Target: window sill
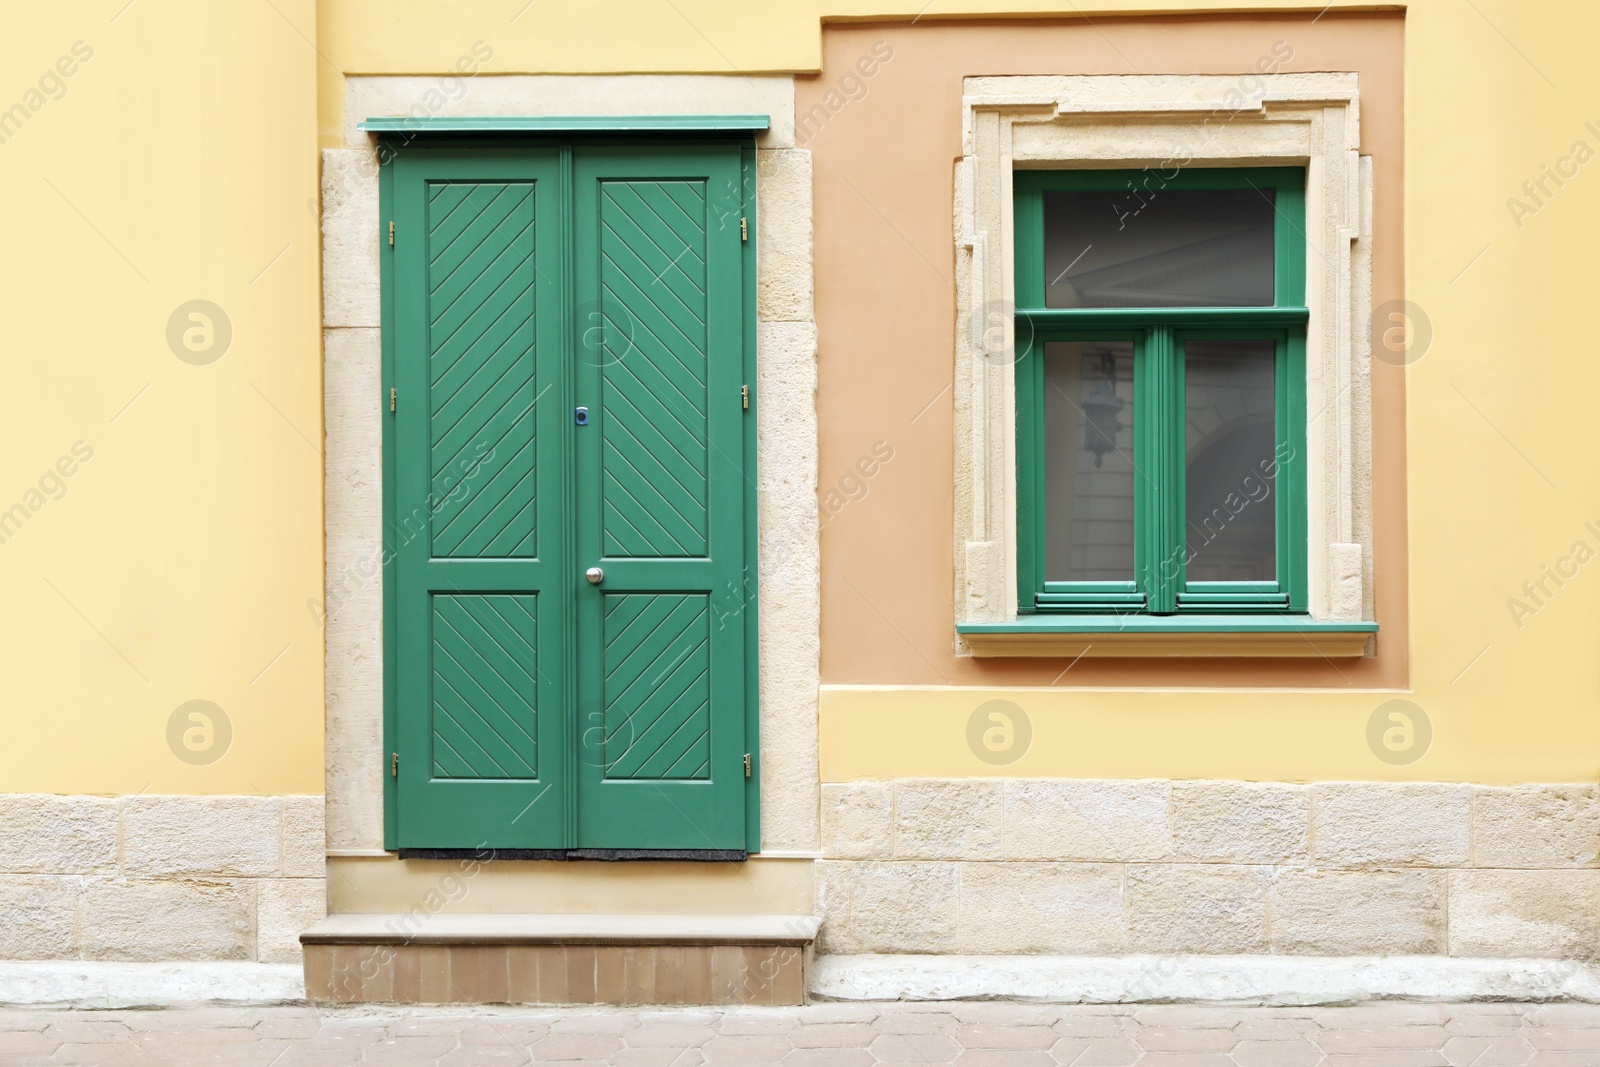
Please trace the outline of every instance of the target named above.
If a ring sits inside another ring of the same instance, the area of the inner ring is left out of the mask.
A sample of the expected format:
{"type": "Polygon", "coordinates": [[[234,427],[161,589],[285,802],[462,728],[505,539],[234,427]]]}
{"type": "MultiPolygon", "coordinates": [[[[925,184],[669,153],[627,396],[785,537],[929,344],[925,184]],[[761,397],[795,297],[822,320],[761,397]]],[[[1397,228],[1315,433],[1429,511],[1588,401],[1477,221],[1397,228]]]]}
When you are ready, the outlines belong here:
{"type": "Polygon", "coordinates": [[[1329,622],[1302,616],[1243,615],[1219,616],[1029,616],[1013,622],[957,624],[958,635],[974,657],[1190,657],[1352,658],[1363,656],[1379,624],[1372,622],[1329,622]]]}

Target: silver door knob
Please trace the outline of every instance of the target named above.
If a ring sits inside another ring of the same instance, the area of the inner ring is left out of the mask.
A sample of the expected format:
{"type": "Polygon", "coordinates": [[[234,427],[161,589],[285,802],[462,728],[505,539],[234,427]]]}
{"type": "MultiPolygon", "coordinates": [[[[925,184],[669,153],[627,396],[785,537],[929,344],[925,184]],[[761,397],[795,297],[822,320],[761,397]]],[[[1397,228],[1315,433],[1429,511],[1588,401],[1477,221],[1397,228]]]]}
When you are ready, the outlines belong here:
{"type": "Polygon", "coordinates": [[[591,584],[598,584],[603,580],[604,574],[603,570],[599,567],[591,567],[586,570],[585,575],[586,580],[591,584]]]}

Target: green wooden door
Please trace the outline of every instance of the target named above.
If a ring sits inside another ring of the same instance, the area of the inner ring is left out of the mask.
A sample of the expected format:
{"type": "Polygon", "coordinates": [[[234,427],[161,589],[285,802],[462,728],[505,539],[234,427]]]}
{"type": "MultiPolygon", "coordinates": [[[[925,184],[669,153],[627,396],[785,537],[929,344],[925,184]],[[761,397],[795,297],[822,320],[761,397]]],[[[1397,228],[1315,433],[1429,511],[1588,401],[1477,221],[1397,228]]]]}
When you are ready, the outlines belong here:
{"type": "Polygon", "coordinates": [[[664,154],[628,149],[596,149],[578,154],[574,169],[577,305],[596,317],[601,344],[583,348],[576,370],[579,402],[591,408],[590,425],[577,433],[577,557],[581,568],[599,567],[604,579],[578,589],[578,684],[587,719],[599,727],[578,766],[578,841],[583,848],[743,849],[744,845],[743,629],[719,623],[718,610],[729,591],[743,589],[742,347],[741,238],[737,202],[740,151],[730,145],[664,154]]]}
{"type": "Polygon", "coordinates": [[[385,214],[396,223],[385,294],[393,392],[389,505],[392,721],[392,847],[403,849],[523,849],[557,856],[574,849],[743,850],[746,841],[745,626],[727,624],[729,598],[745,591],[744,288],[737,146],[635,149],[553,145],[521,148],[407,148],[389,166],[385,214]],[[584,577],[590,566],[605,572],[597,585],[584,577]]]}
{"type": "Polygon", "coordinates": [[[403,847],[559,848],[565,841],[570,726],[564,714],[571,569],[564,530],[563,469],[568,466],[559,277],[562,220],[557,153],[549,149],[402,157],[394,165],[395,479],[391,537],[397,541],[399,823],[403,847]]]}

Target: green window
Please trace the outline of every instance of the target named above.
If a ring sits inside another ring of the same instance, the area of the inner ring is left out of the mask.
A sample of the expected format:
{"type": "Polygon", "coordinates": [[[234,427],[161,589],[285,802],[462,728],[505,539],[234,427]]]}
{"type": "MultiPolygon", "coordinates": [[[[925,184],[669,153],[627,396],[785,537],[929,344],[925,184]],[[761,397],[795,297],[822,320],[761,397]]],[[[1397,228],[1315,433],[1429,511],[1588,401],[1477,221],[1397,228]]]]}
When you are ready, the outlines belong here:
{"type": "Polygon", "coordinates": [[[1019,172],[1015,175],[1019,610],[1025,613],[1153,614],[1289,614],[1306,612],[1304,170],[1292,168],[1154,170],[1019,172]]]}

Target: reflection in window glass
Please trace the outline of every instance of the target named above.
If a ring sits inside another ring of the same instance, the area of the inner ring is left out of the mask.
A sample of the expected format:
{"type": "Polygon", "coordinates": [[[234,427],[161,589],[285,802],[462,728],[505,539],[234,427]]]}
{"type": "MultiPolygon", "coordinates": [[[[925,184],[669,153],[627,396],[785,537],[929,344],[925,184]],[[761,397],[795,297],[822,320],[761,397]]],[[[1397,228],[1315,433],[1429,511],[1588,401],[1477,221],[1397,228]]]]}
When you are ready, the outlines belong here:
{"type": "Polygon", "coordinates": [[[1276,578],[1275,434],[1273,340],[1226,340],[1222,341],[1190,341],[1185,344],[1186,442],[1186,499],[1187,581],[1270,581],[1276,578]]]}
{"type": "Polygon", "coordinates": [[[1044,346],[1045,500],[1046,579],[1050,581],[1128,581],[1134,578],[1134,523],[1133,342],[1104,342],[1053,342],[1044,346]]]}
{"type": "Polygon", "coordinates": [[[1163,190],[1151,171],[1152,180],[1138,189],[1045,192],[1044,201],[1046,307],[1120,307],[1265,306],[1274,304],[1274,189],[1163,190]]]}

